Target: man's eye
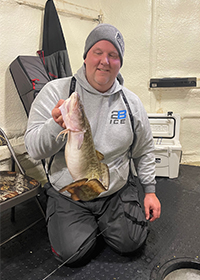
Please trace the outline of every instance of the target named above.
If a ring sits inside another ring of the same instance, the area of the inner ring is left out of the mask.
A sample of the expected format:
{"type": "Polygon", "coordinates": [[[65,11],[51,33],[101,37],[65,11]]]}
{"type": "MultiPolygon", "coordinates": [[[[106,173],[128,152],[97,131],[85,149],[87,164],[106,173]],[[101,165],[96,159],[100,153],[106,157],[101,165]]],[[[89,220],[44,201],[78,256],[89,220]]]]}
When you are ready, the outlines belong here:
{"type": "Polygon", "coordinates": [[[114,59],[117,59],[119,57],[118,54],[112,53],[108,55],[110,56],[110,57],[114,59]]]}
{"type": "Polygon", "coordinates": [[[102,53],[103,52],[96,51],[95,54],[97,55],[101,55],[102,53]]]}

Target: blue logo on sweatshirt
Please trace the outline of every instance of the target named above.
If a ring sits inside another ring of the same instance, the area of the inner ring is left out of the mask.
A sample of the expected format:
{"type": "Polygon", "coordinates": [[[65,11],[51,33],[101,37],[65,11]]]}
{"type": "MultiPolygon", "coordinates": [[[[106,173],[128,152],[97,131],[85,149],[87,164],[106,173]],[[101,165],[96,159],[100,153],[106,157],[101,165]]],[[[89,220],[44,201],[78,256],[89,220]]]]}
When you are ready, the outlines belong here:
{"type": "Polygon", "coordinates": [[[125,124],[126,114],[127,116],[127,111],[125,110],[122,110],[118,111],[112,111],[111,113],[111,117],[110,124],[125,124]]]}

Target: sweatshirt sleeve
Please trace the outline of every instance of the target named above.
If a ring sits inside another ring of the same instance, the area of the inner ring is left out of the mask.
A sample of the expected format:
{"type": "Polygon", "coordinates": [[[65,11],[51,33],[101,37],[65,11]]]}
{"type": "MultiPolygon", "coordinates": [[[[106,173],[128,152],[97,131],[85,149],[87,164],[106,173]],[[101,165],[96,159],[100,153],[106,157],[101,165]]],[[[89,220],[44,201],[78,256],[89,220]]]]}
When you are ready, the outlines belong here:
{"type": "Polygon", "coordinates": [[[134,136],[132,152],[132,156],[137,174],[145,193],[155,192],[155,186],[156,182],[155,177],[155,163],[154,148],[154,144],[150,125],[148,117],[146,112],[140,100],[138,100],[138,108],[135,114],[134,119],[134,136]]]}
{"type": "MultiPolygon", "coordinates": [[[[25,144],[27,151],[31,157],[37,160],[47,158],[53,155],[59,151],[63,147],[65,143],[62,139],[62,137],[60,137],[56,140],[57,135],[63,130],[53,119],[51,114],[52,110],[60,99],[65,99],[68,97],[61,96],[58,92],[63,92],[63,89],[57,87],[57,79],[45,85],[36,98],[33,103],[31,109],[28,121],[27,129],[25,135],[25,144]]],[[[67,92],[65,87],[64,92],[67,92]]],[[[61,88],[63,83],[61,83],[61,86],[59,85],[61,88]]]]}

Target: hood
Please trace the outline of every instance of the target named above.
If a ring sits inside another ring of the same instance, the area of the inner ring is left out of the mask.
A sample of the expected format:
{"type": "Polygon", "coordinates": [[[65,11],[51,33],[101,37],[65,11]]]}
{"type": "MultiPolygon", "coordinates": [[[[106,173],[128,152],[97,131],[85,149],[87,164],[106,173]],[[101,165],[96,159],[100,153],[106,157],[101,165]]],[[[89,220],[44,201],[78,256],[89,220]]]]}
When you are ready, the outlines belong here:
{"type": "Polygon", "coordinates": [[[93,94],[102,95],[106,96],[114,94],[120,90],[122,89],[123,79],[121,74],[119,73],[117,78],[115,80],[113,85],[108,91],[103,93],[98,91],[99,90],[94,89],[88,82],[86,78],[85,71],[85,67],[84,62],[82,66],[82,67],[78,70],[76,74],[74,75],[76,79],[81,86],[82,87],[87,91],[93,94]]]}

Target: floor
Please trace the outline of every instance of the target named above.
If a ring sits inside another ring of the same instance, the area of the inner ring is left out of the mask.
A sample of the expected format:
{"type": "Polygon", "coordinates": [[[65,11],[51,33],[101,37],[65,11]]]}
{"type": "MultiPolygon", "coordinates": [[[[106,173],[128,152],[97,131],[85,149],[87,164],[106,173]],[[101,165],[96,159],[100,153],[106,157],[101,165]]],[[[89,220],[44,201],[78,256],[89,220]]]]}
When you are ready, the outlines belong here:
{"type": "MultiPolygon", "coordinates": [[[[1,243],[7,238],[39,219],[40,221],[36,223],[33,227],[1,246],[1,266],[0,279],[3,280],[43,280],[56,280],[60,279],[79,280],[83,279],[92,280],[124,280],[128,279],[137,280],[160,280],[169,278],[171,280],[170,275],[164,278],[168,274],[176,268],[182,268],[176,263],[195,264],[195,269],[199,274],[200,266],[200,225],[199,221],[200,213],[200,167],[194,166],[180,165],[180,172],[179,177],[175,179],[163,178],[157,178],[157,193],[162,205],[162,214],[160,219],[150,224],[150,232],[148,238],[144,247],[136,254],[130,257],[120,256],[103,243],[96,257],[84,267],[76,268],[69,268],[65,266],[61,266],[54,258],[51,252],[47,234],[45,222],[39,209],[33,199],[16,207],[16,220],[13,224],[10,220],[10,211],[8,210],[1,214],[1,243]],[[170,269],[165,269],[170,265],[170,269]]],[[[41,192],[41,201],[45,206],[45,197],[41,192]]],[[[137,181],[141,196],[141,200],[143,197],[141,187],[137,181]]]]}

